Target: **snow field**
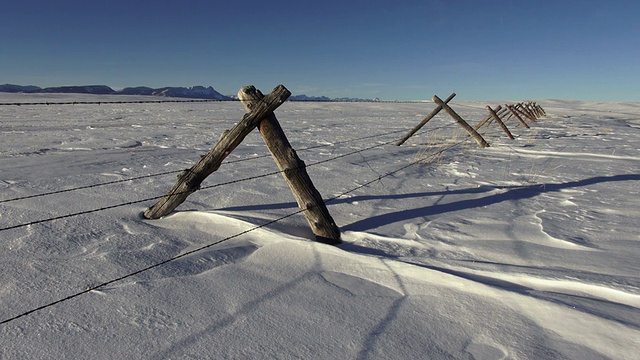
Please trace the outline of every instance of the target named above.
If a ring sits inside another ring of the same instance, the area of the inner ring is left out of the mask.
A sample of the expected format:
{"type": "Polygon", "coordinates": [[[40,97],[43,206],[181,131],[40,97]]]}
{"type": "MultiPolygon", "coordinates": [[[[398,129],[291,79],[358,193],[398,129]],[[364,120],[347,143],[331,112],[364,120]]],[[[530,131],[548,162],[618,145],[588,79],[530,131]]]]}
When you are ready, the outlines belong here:
{"type": "MultiPolygon", "coordinates": [[[[638,206],[640,104],[634,103],[598,103],[563,101],[538,101],[549,114],[527,130],[507,122],[516,139],[510,142],[496,125],[486,130],[491,147],[483,150],[463,138],[453,121],[441,113],[404,146],[385,145],[307,168],[320,194],[329,199],[420,159],[419,163],[327,203],[330,212],[343,232],[344,243],[336,248],[316,243],[301,213],[233,238],[132,277],[1,325],[1,358],[372,358],[467,358],[482,359],[599,358],[632,359],[640,352],[640,302],[638,206]],[[451,145],[437,157],[430,155],[451,145]]],[[[150,202],[1,231],[0,321],[74,293],[249,230],[298,210],[280,174],[196,192],[169,217],[144,221],[139,215],[150,202]]],[[[215,144],[220,135],[243,116],[242,105],[233,103],[32,106],[0,107],[0,200],[187,168],[215,144]]],[[[400,137],[435,107],[430,103],[286,103],[275,112],[295,149],[331,144],[335,146],[297,151],[307,165],[400,137]],[[357,141],[342,141],[395,131],[399,133],[357,141]]],[[[161,195],[175,182],[175,173],[42,197],[0,203],[0,228],[161,195]]],[[[278,170],[255,131],[228,157],[228,162],[206,180],[205,186],[278,170]]],[[[484,103],[454,102],[451,106],[471,123],[485,117],[484,103]]],[[[83,101],[85,96],[0,94],[0,102],[40,99],[83,101]]]]}

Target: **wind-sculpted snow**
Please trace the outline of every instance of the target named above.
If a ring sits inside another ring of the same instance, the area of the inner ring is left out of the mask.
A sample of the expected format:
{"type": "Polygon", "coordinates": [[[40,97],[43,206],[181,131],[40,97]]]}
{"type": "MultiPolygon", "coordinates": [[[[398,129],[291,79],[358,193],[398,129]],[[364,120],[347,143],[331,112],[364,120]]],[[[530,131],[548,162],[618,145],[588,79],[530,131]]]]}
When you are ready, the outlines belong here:
{"type": "MultiPolygon", "coordinates": [[[[640,105],[636,103],[598,103],[550,100],[538,102],[548,113],[528,130],[511,121],[506,124],[517,138],[511,142],[495,125],[482,131],[492,147],[480,149],[442,112],[402,147],[391,145],[356,151],[399,138],[434,108],[432,103],[284,103],[277,111],[278,119],[321,194],[342,232],[344,243],[336,247],[315,243],[302,213],[287,217],[298,208],[281,174],[216,187],[206,186],[277,171],[257,131],[249,136],[174,214],[158,220],[144,220],[141,214],[151,201],[94,212],[90,210],[161,196],[174,184],[176,175],[196,162],[245,113],[240,103],[122,104],[0,107],[0,230],[0,261],[0,322],[174,257],[172,261],[0,325],[0,358],[171,359],[175,358],[434,359],[634,359],[640,351],[640,236],[636,228],[640,213],[640,105]],[[33,221],[84,211],[83,215],[28,225],[33,221]],[[38,197],[32,195],[77,188],[82,189],[38,197]]],[[[45,94],[0,94],[0,102],[99,100],[109,96],[45,94]]],[[[485,103],[455,102],[450,105],[472,124],[486,116],[485,103]]]]}

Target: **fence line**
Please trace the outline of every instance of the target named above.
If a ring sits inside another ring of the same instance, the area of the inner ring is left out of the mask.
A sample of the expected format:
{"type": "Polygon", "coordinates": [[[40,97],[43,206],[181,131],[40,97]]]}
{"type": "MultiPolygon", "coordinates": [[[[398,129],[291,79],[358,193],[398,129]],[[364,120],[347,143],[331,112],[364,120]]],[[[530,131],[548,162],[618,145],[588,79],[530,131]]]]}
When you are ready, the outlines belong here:
{"type": "MultiPolygon", "coordinates": [[[[73,188],[42,193],[7,199],[0,200],[0,204],[10,202],[46,196],[69,192],[85,189],[110,185],[131,181],[180,173],[184,171],[184,169],[179,170],[172,170],[170,171],[144,175],[101,183],[92,184],[73,188]]],[[[394,131],[345,140],[328,144],[321,144],[298,149],[298,151],[308,151],[325,147],[335,147],[336,145],[370,139],[403,132],[405,130],[397,130],[394,131]]],[[[270,153],[256,156],[233,160],[225,161],[226,164],[230,164],[235,163],[253,160],[270,156],[270,153]]]]}
{"type": "MultiPolygon", "coordinates": [[[[93,209],[54,217],[18,224],[2,228],[0,228],[0,232],[57,220],[88,214],[150,201],[158,200],[166,196],[164,195],[152,197],[93,209]]],[[[285,169],[248,177],[233,180],[206,186],[202,186],[199,190],[209,189],[247,181],[280,174],[291,169],[285,169]]],[[[307,168],[330,162],[342,158],[359,153],[388,145],[396,141],[394,138],[393,140],[364,148],[306,165],[307,168]]],[[[11,199],[0,201],[0,203],[47,195],[51,193],[45,193],[43,194],[33,195],[21,198],[11,199]]],[[[52,193],[59,193],[97,186],[103,185],[101,183],[96,185],[90,185],[73,189],[64,190],[60,190],[52,193]]],[[[106,184],[125,182],[135,178],[129,179],[117,180],[106,184]]],[[[187,170],[180,170],[176,171],[168,172],[169,174],[174,173],[183,172],[187,170]]],[[[136,178],[134,179],[156,176],[154,174],[136,178]]]]}
{"type": "MultiPolygon", "coordinates": [[[[306,211],[306,208],[297,210],[278,218],[253,227],[209,244],[205,245],[143,268],[138,270],[96,285],[87,287],[86,289],[54,301],[29,310],[9,318],[0,321],[0,325],[8,323],[42,310],[70,300],[98,289],[159,267],[184,257],[219,244],[236,238],[251,232],[265,227],[306,211]]],[[[426,160],[424,159],[417,159],[392,171],[382,175],[378,174],[377,178],[368,181],[358,186],[343,192],[333,197],[324,200],[326,204],[334,201],[345,195],[366,187],[385,178],[393,175],[408,168],[426,160]]],[[[429,156],[434,158],[444,152],[460,145],[469,140],[466,138],[450,146],[440,150],[429,156]]]]}
{"type": "MultiPolygon", "coordinates": [[[[90,287],[65,297],[21,313],[10,318],[1,320],[0,324],[5,324],[61,303],[106,286],[123,280],[164,265],[194,253],[211,247],[273,224],[300,213],[309,210],[305,207],[273,220],[269,221],[220,240],[205,245],[124,275],[90,287]]],[[[325,203],[329,203],[345,195],[363,188],[415,165],[437,157],[446,151],[453,149],[470,140],[471,137],[463,137],[463,139],[439,150],[425,157],[418,158],[394,170],[381,175],[376,172],[377,177],[331,198],[324,200],[325,203]]],[[[162,196],[109,206],[94,210],[61,216],[6,228],[0,228],[1,231],[43,222],[55,220],[109,209],[162,198],[162,196]]],[[[309,164],[303,167],[315,166],[358,153],[362,156],[363,152],[384,146],[393,143],[396,139],[368,147],[309,164]]],[[[199,188],[206,189],[273,175],[281,173],[289,169],[269,173],[199,188]]],[[[520,110],[536,117],[544,114],[544,110],[534,106],[528,111],[524,104],[520,110]]],[[[447,105],[439,101],[438,104],[446,110],[447,105]]],[[[373,138],[372,135],[365,138],[373,138]]],[[[130,179],[120,181],[130,181],[130,179]]],[[[325,146],[321,145],[314,148],[325,146]]]]}

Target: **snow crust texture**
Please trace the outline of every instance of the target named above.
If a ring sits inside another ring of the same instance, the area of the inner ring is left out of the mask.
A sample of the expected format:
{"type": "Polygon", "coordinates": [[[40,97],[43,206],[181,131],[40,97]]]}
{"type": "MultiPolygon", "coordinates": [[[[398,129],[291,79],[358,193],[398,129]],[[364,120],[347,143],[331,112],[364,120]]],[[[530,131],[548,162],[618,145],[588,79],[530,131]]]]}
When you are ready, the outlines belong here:
{"type": "MultiPolygon", "coordinates": [[[[538,102],[548,113],[528,130],[511,121],[506,123],[517,138],[509,141],[496,125],[482,130],[491,147],[481,150],[442,112],[400,148],[392,144],[434,108],[433,103],[284,103],[275,113],[322,196],[335,199],[326,205],[342,231],[344,243],[336,247],[316,243],[301,213],[263,227],[266,223],[297,211],[297,205],[280,174],[220,186],[212,185],[278,171],[257,131],[249,135],[214,174],[172,214],[160,220],[144,220],[140,215],[153,201],[134,203],[164,194],[173,184],[178,173],[194,164],[245,112],[238,102],[199,103],[32,106],[0,106],[0,322],[171,258],[178,259],[0,325],[0,358],[5,359],[298,359],[635,359],[640,353],[640,148],[640,104],[546,100],[538,102]],[[132,202],[132,204],[36,224],[27,223],[132,202]],[[86,188],[45,196],[28,196],[80,187],[86,188]]],[[[0,102],[105,100],[105,96],[57,94],[0,94],[0,102]]],[[[454,102],[450,105],[472,124],[487,116],[484,103],[454,102]]]]}

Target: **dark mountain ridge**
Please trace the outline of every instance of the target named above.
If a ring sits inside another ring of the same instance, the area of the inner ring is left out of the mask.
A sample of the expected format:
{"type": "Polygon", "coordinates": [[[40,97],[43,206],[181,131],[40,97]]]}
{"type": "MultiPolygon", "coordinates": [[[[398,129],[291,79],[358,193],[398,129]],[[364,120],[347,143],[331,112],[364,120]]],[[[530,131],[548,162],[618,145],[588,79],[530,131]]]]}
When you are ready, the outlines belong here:
{"type": "MultiPolygon", "coordinates": [[[[10,84],[0,85],[0,92],[17,93],[75,93],[80,94],[135,95],[188,98],[197,99],[205,99],[226,101],[231,100],[237,100],[236,96],[226,96],[219,93],[212,87],[197,86],[189,87],[172,87],[152,88],[143,86],[137,87],[128,87],[118,91],[114,90],[108,86],[102,85],[66,86],[41,88],[33,85],[25,86],[10,84]]],[[[380,101],[376,99],[340,98],[334,99],[324,96],[293,95],[288,100],[293,101],[327,102],[336,101],[344,102],[345,101],[380,101]]]]}

